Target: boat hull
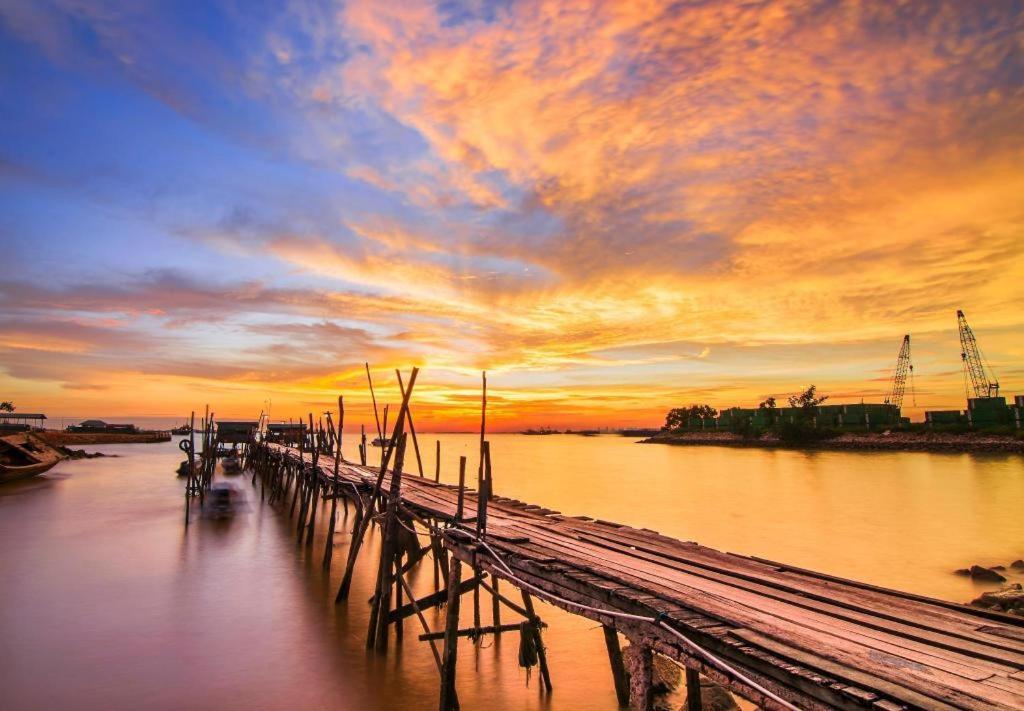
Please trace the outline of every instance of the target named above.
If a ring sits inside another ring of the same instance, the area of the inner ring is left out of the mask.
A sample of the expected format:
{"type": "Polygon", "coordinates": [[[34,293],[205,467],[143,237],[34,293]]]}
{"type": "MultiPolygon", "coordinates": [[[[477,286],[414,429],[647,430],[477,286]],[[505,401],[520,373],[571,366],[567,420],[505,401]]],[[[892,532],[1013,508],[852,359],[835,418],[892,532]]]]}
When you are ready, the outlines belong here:
{"type": "Polygon", "coordinates": [[[0,484],[41,475],[51,469],[64,458],[63,454],[52,446],[28,433],[0,437],[0,484]]]}

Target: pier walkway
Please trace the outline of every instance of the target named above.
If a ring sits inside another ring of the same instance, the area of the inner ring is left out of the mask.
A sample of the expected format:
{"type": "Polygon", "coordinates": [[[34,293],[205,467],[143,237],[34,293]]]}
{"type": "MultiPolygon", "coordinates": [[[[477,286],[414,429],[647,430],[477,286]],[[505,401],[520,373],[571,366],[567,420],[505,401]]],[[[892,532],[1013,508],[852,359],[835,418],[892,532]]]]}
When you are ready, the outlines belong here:
{"type": "MultiPolygon", "coordinates": [[[[621,701],[639,709],[649,705],[650,655],[655,651],[686,667],[689,688],[699,673],[764,708],[930,709],[1024,709],[1024,619],[847,580],[762,559],[736,555],[619,524],[568,515],[501,496],[485,497],[486,526],[477,534],[477,493],[406,473],[392,489],[390,473],[382,478],[380,509],[391,505],[443,545],[448,589],[420,601],[422,605],[401,604],[401,591],[393,611],[388,598],[381,614],[385,625],[416,613],[425,624],[419,608],[448,600],[448,643],[458,635],[458,596],[480,583],[515,610],[524,611],[497,590],[497,581],[604,625],[614,681],[621,701]],[[624,674],[617,632],[646,653],[630,679],[624,674]],[[469,565],[476,576],[462,580],[460,566],[469,565]],[[386,494],[399,491],[399,502],[386,494]],[[478,582],[489,574],[491,585],[478,582]]],[[[297,478],[311,476],[319,493],[330,498],[334,490],[367,508],[378,480],[378,468],[341,463],[335,488],[332,457],[323,456],[315,468],[294,449],[261,443],[254,450],[263,486],[280,486],[281,472],[293,467],[297,478]]],[[[446,644],[441,684],[454,681],[455,644],[446,644]]],[[[536,618],[526,594],[527,619],[536,618]]]]}

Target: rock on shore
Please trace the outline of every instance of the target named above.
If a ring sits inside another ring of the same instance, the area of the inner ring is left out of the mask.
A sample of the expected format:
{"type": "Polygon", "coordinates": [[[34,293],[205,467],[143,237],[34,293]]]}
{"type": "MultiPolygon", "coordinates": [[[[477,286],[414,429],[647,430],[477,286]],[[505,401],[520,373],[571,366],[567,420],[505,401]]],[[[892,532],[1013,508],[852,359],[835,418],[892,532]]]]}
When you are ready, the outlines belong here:
{"type": "Polygon", "coordinates": [[[1019,583],[1014,583],[1003,587],[998,590],[986,592],[974,600],[970,604],[977,607],[1018,615],[1024,616],[1024,587],[1019,583]]]}
{"type": "Polygon", "coordinates": [[[997,570],[1005,570],[1004,566],[996,566],[992,568],[988,568],[978,565],[974,565],[967,569],[960,569],[953,572],[958,575],[968,576],[975,580],[985,582],[1005,582],[1006,578],[997,570]]]}

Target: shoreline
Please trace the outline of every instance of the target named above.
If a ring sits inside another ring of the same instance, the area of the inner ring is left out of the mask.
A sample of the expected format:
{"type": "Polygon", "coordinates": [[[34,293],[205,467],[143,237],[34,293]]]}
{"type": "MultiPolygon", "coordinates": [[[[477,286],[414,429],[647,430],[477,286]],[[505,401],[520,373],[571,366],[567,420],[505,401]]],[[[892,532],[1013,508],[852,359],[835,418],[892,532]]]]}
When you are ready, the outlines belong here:
{"type": "Polygon", "coordinates": [[[833,438],[803,443],[786,442],[773,435],[764,435],[754,438],[747,438],[731,432],[687,432],[683,433],[664,433],[639,441],[644,444],[665,444],[679,446],[724,446],[778,449],[846,451],[910,451],[944,453],[1009,453],[1024,454],[1024,440],[1012,437],[970,433],[962,434],[936,433],[932,432],[916,433],[895,432],[889,434],[875,433],[843,434],[833,438]]]}
{"type": "Polygon", "coordinates": [[[169,442],[172,438],[169,432],[154,431],[134,433],[77,433],[54,430],[47,430],[33,433],[50,444],[55,446],[108,444],[159,443],[169,442]]]}

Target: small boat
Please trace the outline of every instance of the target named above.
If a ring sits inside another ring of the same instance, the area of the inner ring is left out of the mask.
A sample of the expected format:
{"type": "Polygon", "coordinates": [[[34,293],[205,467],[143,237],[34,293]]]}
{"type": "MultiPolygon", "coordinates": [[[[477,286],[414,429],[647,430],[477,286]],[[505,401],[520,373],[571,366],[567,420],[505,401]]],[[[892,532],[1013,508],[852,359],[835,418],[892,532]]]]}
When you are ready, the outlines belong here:
{"type": "Polygon", "coordinates": [[[190,463],[187,459],[182,461],[176,471],[177,476],[180,477],[187,476],[189,473],[190,463]]]}
{"type": "Polygon", "coordinates": [[[233,499],[235,493],[233,488],[222,483],[216,483],[211,489],[207,507],[204,507],[204,514],[211,518],[222,518],[231,516],[233,513],[234,503],[233,499]]]}
{"type": "Polygon", "coordinates": [[[220,481],[213,484],[207,496],[207,500],[203,507],[203,518],[218,520],[231,518],[237,513],[246,509],[244,492],[236,486],[235,482],[220,481]]]}
{"type": "Polygon", "coordinates": [[[238,474],[241,470],[241,464],[239,456],[236,454],[230,454],[223,459],[222,464],[222,469],[225,474],[238,474]]]}
{"type": "Polygon", "coordinates": [[[375,447],[382,447],[387,444],[387,440],[386,440],[379,437],[372,440],[371,445],[375,447]]]}
{"type": "Polygon", "coordinates": [[[172,428],[169,432],[173,435],[189,435],[192,431],[190,424],[184,424],[177,427],[172,428]]]}
{"type": "Polygon", "coordinates": [[[0,483],[36,476],[49,470],[65,457],[61,452],[29,433],[19,433],[0,437],[0,483]]]}

